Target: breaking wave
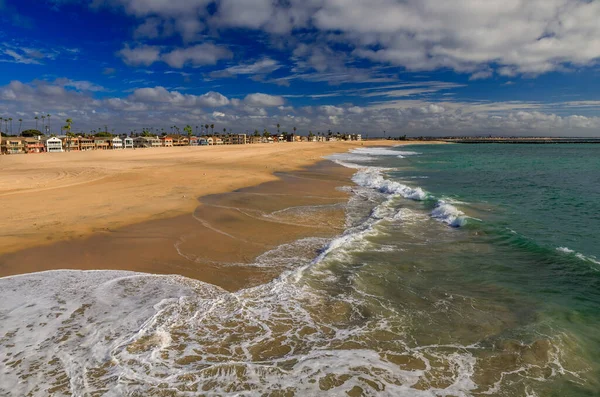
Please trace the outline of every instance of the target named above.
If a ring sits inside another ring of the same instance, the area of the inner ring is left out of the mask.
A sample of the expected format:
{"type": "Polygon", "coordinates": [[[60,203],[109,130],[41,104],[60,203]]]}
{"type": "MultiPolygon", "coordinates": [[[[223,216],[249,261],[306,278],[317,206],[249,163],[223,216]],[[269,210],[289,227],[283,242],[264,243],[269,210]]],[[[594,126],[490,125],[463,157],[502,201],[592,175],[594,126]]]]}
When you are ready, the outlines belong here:
{"type": "Polygon", "coordinates": [[[431,217],[447,224],[452,227],[461,227],[467,224],[468,216],[452,204],[465,204],[448,199],[438,199],[434,196],[428,193],[419,187],[412,187],[403,183],[386,178],[385,173],[392,169],[372,166],[365,164],[359,162],[370,162],[373,160],[372,156],[387,156],[396,155],[401,157],[409,155],[418,155],[418,152],[410,151],[400,151],[388,148],[359,148],[351,151],[351,154],[339,154],[328,157],[331,160],[345,167],[358,170],[352,178],[353,181],[360,186],[367,187],[389,195],[398,195],[404,198],[417,201],[430,201],[434,203],[434,208],[431,213],[431,217]]]}

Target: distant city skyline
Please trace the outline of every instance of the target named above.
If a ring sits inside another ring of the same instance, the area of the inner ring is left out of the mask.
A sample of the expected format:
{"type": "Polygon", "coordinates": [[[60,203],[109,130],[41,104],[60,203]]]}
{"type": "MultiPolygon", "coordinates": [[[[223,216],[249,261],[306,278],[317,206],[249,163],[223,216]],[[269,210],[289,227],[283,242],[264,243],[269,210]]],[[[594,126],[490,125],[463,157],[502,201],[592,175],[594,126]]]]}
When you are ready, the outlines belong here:
{"type": "Polygon", "coordinates": [[[600,2],[577,0],[455,0],[442,2],[434,0],[291,0],[278,2],[269,0],[0,0],[0,117],[13,119],[13,134],[22,118],[22,130],[36,128],[35,116],[51,114],[52,131],[57,134],[67,118],[73,119],[72,131],[107,130],[122,133],[151,127],[156,129],[215,124],[215,131],[251,132],[266,129],[292,132],[294,126],[301,133],[332,132],[367,133],[371,136],[438,135],[600,136],[600,2]]]}

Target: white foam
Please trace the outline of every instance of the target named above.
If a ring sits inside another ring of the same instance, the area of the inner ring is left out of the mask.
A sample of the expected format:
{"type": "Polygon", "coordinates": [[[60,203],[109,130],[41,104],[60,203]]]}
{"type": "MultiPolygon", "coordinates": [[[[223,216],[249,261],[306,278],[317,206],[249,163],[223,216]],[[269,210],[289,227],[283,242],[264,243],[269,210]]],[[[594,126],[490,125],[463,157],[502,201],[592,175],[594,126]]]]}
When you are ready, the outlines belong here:
{"type": "MultiPolygon", "coordinates": [[[[91,395],[111,390],[107,395],[150,395],[158,393],[164,386],[182,395],[197,395],[205,385],[210,394],[262,394],[277,390],[294,390],[297,395],[314,395],[322,393],[321,383],[326,377],[343,378],[344,382],[333,386],[329,393],[344,394],[358,385],[370,395],[382,390],[391,395],[435,396],[438,390],[418,390],[412,387],[429,376],[428,371],[403,369],[383,358],[377,350],[339,348],[342,343],[369,337],[369,333],[386,328],[386,321],[371,318],[368,322],[359,320],[353,310],[364,303],[355,298],[325,296],[304,284],[295,284],[287,276],[261,286],[231,293],[210,285],[176,276],[156,276],[126,272],[100,271],[57,271],[0,279],[0,288],[3,292],[0,329],[3,349],[0,365],[0,394],[46,396],[53,387],[57,395],[91,395]]],[[[474,386],[469,380],[475,359],[461,346],[445,358],[451,363],[453,383],[442,392],[465,397],[474,386]]],[[[431,367],[422,352],[408,352],[425,361],[431,367]]],[[[426,350],[431,355],[436,349],[432,347],[426,350]]]]}
{"type": "Polygon", "coordinates": [[[582,254],[566,247],[558,247],[556,250],[565,254],[573,255],[579,259],[585,262],[589,262],[598,265],[600,265],[600,260],[594,256],[590,256],[582,254]]]}
{"type": "Polygon", "coordinates": [[[395,150],[392,148],[380,148],[375,147],[371,148],[360,148],[354,149],[349,152],[356,154],[368,156],[394,156],[402,158],[406,156],[418,155],[419,153],[412,151],[405,151],[395,150]]]}
{"type": "Polygon", "coordinates": [[[442,200],[439,200],[431,214],[432,217],[441,221],[453,227],[460,227],[464,226],[467,222],[467,218],[463,212],[459,210],[454,206],[442,200]]]}
{"type": "Polygon", "coordinates": [[[390,194],[398,194],[405,198],[420,201],[427,199],[428,194],[419,187],[414,188],[395,181],[384,178],[382,169],[374,167],[360,169],[352,178],[353,181],[359,185],[375,189],[383,193],[390,194]]]}

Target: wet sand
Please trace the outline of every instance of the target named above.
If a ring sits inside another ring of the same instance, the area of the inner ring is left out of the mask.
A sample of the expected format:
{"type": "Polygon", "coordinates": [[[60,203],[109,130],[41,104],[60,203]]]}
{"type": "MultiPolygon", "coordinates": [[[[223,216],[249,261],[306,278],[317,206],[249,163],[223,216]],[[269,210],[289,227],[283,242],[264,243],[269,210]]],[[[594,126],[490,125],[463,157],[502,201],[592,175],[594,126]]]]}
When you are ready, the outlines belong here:
{"type": "Polygon", "coordinates": [[[304,237],[332,237],[344,231],[345,214],[344,206],[349,196],[338,187],[351,185],[350,176],[354,172],[326,160],[302,170],[275,174],[276,180],[231,192],[201,197],[194,212],[169,218],[152,220],[118,228],[100,231],[89,237],[76,238],[42,246],[29,248],[0,256],[0,277],[12,275],[58,269],[105,270],[128,270],[157,274],[176,274],[210,283],[232,291],[264,283],[278,276],[283,269],[276,265],[251,266],[258,256],[285,243],[289,243],[304,237]]]}

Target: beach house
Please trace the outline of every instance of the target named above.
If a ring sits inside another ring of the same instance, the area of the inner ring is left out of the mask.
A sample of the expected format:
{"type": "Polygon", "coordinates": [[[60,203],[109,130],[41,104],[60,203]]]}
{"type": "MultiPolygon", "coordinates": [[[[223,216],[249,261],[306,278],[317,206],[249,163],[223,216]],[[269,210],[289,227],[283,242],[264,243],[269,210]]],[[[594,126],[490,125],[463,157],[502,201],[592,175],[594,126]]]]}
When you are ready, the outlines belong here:
{"type": "Polygon", "coordinates": [[[93,138],[91,137],[80,136],[78,139],[79,141],[79,147],[81,151],[95,150],[95,143],[93,138]]]}
{"type": "Polygon", "coordinates": [[[132,140],[134,141],[133,142],[134,148],[146,148],[161,147],[162,145],[161,140],[157,137],[137,137],[132,140]]]}
{"type": "Polygon", "coordinates": [[[134,143],[133,138],[129,137],[125,137],[123,140],[123,143],[124,149],[133,149],[134,147],[134,143]]]}
{"type": "Polygon", "coordinates": [[[94,140],[94,145],[96,150],[106,150],[110,149],[110,144],[111,138],[101,137],[95,137],[94,140]]]}
{"type": "Polygon", "coordinates": [[[191,136],[189,139],[189,145],[192,146],[198,146],[199,144],[199,138],[195,136],[191,136]]]}
{"type": "Polygon", "coordinates": [[[55,137],[51,137],[46,139],[44,143],[46,150],[46,152],[50,153],[63,152],[63,147],[62,142],[59,138],[55,137]]]}
{"type": "Polygon", "coordinates": [[[41,153],[45,151],[44,143],[41,140],[40,136],[33,138],[25,138],[23,139],[24,143],[24,149],[26,153],[41,153]]]}
{"type": "Polygon", "coordinates": [[[6,137],[2,140],[0,149],[3,154],[16,154],[25,153],[25,147],[24,143],[23,138],[13,137],[6,137]]]}
{"type": "Polygon", "coordinates": [[[110,148],[114,150],[120,150],[124,148],[122,139],[118,137],[114,137],[110,142],[110,148]]]}
{"type": "Polygon", "coordinates": [[[167,136],[162,136],[164,137],[160,137],[161,143],[163,147],[172,147],[173,145],[173,140],[171,137],[167,136]]]}
{"type": "Polygon", "coordinates": [[[168,136],[172,139],[173,143],[173,146],[177,147],[182,146],[188,146],[189,144],[189,139],[186,137],[178,135],[171,135],[173,136],[168,136]]]}
{"type": "Polygon", "coordinates": [[[80,150],[79,143],[79,139],[78,137],[68,136],[59,136],[58,138],[62,140],[64,150],[67,151],[78,151],[80,150]]]}

